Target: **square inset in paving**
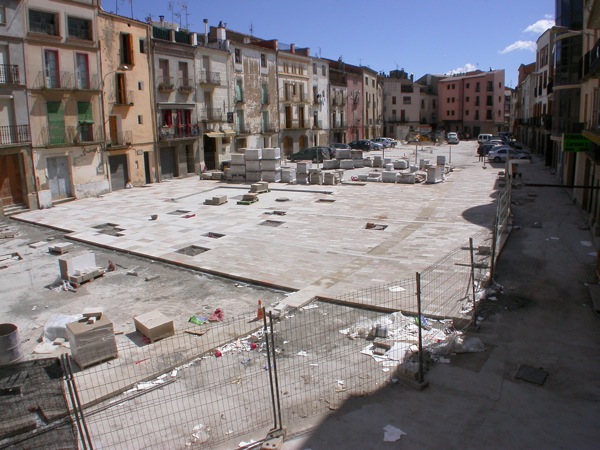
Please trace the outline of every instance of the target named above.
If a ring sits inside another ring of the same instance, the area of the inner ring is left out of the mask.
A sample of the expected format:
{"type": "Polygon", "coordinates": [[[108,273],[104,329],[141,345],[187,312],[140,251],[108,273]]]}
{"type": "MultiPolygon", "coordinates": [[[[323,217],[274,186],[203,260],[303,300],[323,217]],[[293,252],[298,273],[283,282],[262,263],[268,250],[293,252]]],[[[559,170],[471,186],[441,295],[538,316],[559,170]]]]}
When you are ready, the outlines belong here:
{"type": "Polygon", "coordinates": [[[268,220],[261,222],[260,225],[273,227],[277,227],[285,223],[286,222],[271,220],[268,220]]]}
{"type": "Polygon", "coordinates": [[[213,232],[209,232],[203,235],[204,237],[213,238],[217,239],[226,236],[223,234],[213,232]]]}
{"type": "Polygon", "coordinates": [[[110,223],[104,223],[106,224],[97,225],[92,228],[99,230],[99,233],[105,234],[113,236],[123,236],[123,234],[119,232],[125,231],[123,230],[125,229],[119,227],[118,224],[110,223]]]}
{"type": "Polygon", "coordinates": [[[543,385],[549,373],[549,372],[541,368],[535,368],[530,366],[524,365],[520,365],[515,375],[515,378],[525,381],[540,385],[543,385]]]}
{"type": "Polygon", "coordinates": [[[366,229],[375,230],[385,230],[388,226],[389,225],[385,225],[373,223],[367,223],[365,227],[366,229]]]}
{"type": "Polygon", "coordinates": [[[172,215],[181,215],[189,213],[191,211],[185,210],[177,210],[170,212],[167,214],[172,215]]]}
{"type": "Polygon", "coordinates": [[[186,247],[175,251],[178,253],[183,254],[187,256],[196,256],[205,252],[209,250],[209,249],[193,245],[186,247]]]}

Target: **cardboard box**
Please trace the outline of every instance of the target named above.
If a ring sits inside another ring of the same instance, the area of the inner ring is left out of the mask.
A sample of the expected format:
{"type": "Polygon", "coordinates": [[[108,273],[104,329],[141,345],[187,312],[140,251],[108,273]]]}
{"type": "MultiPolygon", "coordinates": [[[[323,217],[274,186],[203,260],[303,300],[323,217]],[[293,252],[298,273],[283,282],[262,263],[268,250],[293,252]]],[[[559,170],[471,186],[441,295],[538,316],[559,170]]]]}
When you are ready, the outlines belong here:
{"type": "Polygon", "coordinates": [[[174,328],[173,321],[157,310],[155,310],[150,312],[134,317],[135,329],[148,338],[151,342],[174,335],[174,328]]]}
{"type": "Polygon", "coordinates": [[[114,332],[113,323],[104,315],[93,323],[88,323],[87,319],[70,323],[66,325],[66,334],[70,347],[72,356],[76,363],[83,369],[91,365],[111,359],[116,358],[118,354],[114,332]]]}

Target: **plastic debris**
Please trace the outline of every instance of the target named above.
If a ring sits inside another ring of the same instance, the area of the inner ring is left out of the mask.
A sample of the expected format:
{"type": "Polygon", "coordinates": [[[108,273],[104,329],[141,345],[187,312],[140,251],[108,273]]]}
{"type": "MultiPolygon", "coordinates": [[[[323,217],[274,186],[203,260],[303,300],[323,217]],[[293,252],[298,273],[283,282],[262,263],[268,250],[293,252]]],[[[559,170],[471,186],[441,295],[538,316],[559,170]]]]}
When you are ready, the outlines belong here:
{"type": "Polygon", "coordinates": [[[408,434],[402,431],[402,430],[391,425],[387,425],[383,428],[384,432],[384,442],[394,442],[400,440],[402,436],[406,435],[408,434]]]}
{"type": "Polygon", "coordinates": [[[208,322],[209,320],[208,318],[197,315],[194,315],[187,321],[198,325],[202,325],[208,322]]]}
{"type": "Polygon", "coordinates": [[[305,351],[303,350],[297,353],[298,356],[307,357],[308,355],[309,354],[305,351]]]}
{"type": "Polygon", "coordinates": [[[208,320],[211,322],[219,322],[224,320],[224,315],[223,311],[219,308],[217,308],[208,320]]]}

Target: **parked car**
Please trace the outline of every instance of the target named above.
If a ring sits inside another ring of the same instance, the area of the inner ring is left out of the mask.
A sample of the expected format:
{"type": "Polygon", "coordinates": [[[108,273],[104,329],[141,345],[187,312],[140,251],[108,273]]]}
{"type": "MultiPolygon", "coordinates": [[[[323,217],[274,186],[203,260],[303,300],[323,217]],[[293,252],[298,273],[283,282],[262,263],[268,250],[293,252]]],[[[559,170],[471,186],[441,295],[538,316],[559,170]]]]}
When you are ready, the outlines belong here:
{"type": "Polygon", "coordinates": [[[482,143],[484,144],[480,144],[478,148],[478,155],[480,154],[484,154],[482,155],[487,156],[490,151],[495,147],[498,145],[494,143],[482,143]]]}
{"type": "Polygon", "coordinates": [[[377,143],[383,145],[384,148],[388,148],[392,146],[391,145],[390,141],[386,138],[379,137],[371,140],[372,142],[377,143]]]}
{"type": "Polygon", "coordinates": [[[488,160],[495,162],[506,162],[507,158],[514,159],[526,159],[530,160],[533,158],[529,152],[525,152],[521,150],[516,150],[509,146],[496,146],[488,152],[488,160]]]}
{"type": "Polygon", "coordinates": [[[369,151],[373,150],[373,144],[371,141],[367,140],[358,140],[356,141],[350,142],[349,145],[352,149],[361,149],[359,150],[369,151]]]}
{"type": "Polygon", "coordinates": [[[329,147],[339,149],[350,149],[352,148],[348,145],[350,144],[342,143],[334,143],[329,147]]]}
{"type": "Polygon", "coordinates": [[[384,150],[385,148],[385,146],[381,143],[376,142],[372,141],[371,142],[372,146],[372,150],[384,150]]]}
{"type": "Polygon", "coordinates": [[[446,139],[448,144],[458,144],[459,142],[458,134],[455,132],[448,132],[447,135],[446,139]]]}
{"type": "Polygon", "coordinates": [[[481,144],[486,143],[491,139],[492,135],[490,134],[483,133],[478,135],[478,143],[481,144]]]}
{"type": "Polygon", "coordinates": [[[508,143],[508,145],[517,150],[522,150],[523,148],[522,144],[518,142],[515,140],[509,140],[508,143]]]}
{"type": "Polygon", "coordinates": [[[289,156],[290,161],[310,160],[314,162],[320,162],[327,159],[331,159],[333,154],[335,150],[328,147],[322,146],[313,147],[305,148],[289,156]]]}
{"type": "Polygon", "coordinates": [[[397,145],[397,141],[391,138],[383,137],[378,137],[374,139],[373,140],[373,141],[378,142],[381,140],[386,141],[387,143],[387,148],[394,147],[397,145]]]}

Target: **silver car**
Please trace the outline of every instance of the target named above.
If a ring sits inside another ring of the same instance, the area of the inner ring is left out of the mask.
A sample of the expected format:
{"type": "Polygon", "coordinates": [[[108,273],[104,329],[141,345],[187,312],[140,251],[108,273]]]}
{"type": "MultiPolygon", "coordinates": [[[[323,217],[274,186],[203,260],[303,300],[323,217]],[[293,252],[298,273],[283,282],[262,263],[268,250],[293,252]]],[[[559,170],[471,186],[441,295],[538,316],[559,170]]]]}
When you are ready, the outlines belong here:
{"type": "Polygon", "coordinates": [[[531,154],[527,152],[516,150],[511,147],[507,146],[494,146],[488,153],[488,160],[495,162],[506,162],[507,158],[512,159],[526,159],[531,160],[532,158],[531,154]]]}

